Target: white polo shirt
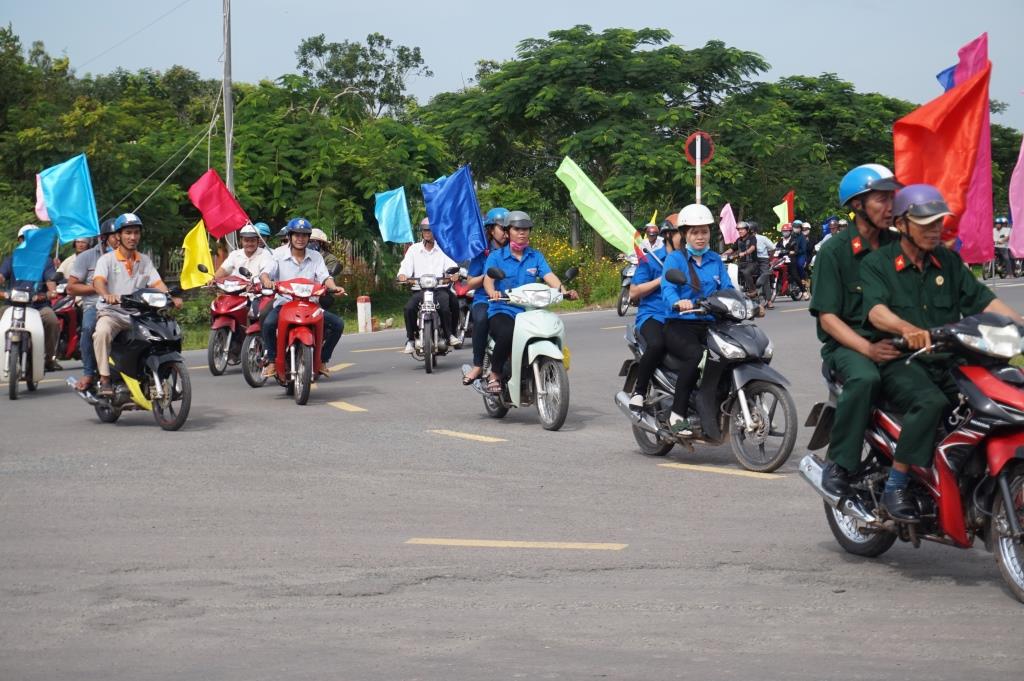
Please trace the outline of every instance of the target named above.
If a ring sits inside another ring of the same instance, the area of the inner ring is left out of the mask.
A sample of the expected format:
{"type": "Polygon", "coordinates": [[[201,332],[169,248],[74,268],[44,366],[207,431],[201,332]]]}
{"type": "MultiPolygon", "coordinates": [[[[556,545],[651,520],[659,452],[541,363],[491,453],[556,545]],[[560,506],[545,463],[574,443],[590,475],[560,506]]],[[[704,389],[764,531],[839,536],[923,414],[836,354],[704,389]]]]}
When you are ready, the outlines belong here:
{"type": "Polygon", "coordinates": [[[442,251],[439,246],[435,243],[432,249],[428,251],[422,241],[414,244],[407,250],[399,269],[398,274],[411,278],[427,275],[434,275],[441,278],[447,269],[457,267],[457,264],[442,251]]]}
{"type": "Polygon", "coordinates": [[[272,261],[272,257],[270,253],[262,248],[257,248],[251,257],[246,255],[244,249],[240,248],[231,252],[221,265],[221,268],[229,275],[235,273],[239,268],[244,267],[251,273],[251,277],[254,281],[264,272],[269,271],[272,261]]]}

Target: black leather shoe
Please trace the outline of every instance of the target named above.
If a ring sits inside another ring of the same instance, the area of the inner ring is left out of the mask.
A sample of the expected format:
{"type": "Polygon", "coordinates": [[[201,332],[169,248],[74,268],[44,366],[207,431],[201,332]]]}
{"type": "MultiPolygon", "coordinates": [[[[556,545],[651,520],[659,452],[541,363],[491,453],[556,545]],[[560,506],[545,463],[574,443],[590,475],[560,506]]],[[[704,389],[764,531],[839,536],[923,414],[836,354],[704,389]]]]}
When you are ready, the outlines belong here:
{"type": "Polygon", "coordinates": [[[919,521],[919,514],[917,506],[913,501],[905,488],[889,490],[884,491],[881,500],[881,505],[893,519],[902,522],[908,522],[915,523],[919,521]]]}
{"type": "Polygon", "coordinates": [[[830,494],[841,497],[846,496],[852,493],[850,482],[850,473],[833,461],[829,461],[822,472],[821,483],[823,489],[830,494]]]}

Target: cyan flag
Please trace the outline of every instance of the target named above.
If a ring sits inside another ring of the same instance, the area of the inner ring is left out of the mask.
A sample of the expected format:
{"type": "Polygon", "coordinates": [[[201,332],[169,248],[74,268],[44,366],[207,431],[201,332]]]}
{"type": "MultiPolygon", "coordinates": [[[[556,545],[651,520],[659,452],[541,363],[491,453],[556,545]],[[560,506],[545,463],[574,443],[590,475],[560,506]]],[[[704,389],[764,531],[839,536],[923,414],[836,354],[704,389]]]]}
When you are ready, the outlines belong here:
{"type": "Polygon", "coordinates": [[[472,259],[486,249],[486,240],[481,213],[473,185],[471,172],[468,165],[460,168],[452,175],[421,186],[428,216],[436,242],[444,253],[458,263],[472,259]]]}
{"type": "Polygon", "coordinates": [[[12,263],[15,280],[36,282],[41,281],[48,262],[50,258],[56,236],[56,230],[49,228],[41,228],[25,232],[24,241],[14,249],[12,263]]]}
{"type": "Polygon", "coordinates": [[[62,244],[68,243],[76,239],[94,237],[99,234],[99,224],[95,200],[87,160],[83,153],[65,162],[46,169],[39,173],[38,180],[48,216],[53,226],[56,227],[62,244]]]}
{"type": "Polygon", "coordinates": [[[375,194],[375,216],[378,222],[382,238],[385,242],[402,243],[410,243],[414,241],[404,187],[399,188],[375,194]]]}

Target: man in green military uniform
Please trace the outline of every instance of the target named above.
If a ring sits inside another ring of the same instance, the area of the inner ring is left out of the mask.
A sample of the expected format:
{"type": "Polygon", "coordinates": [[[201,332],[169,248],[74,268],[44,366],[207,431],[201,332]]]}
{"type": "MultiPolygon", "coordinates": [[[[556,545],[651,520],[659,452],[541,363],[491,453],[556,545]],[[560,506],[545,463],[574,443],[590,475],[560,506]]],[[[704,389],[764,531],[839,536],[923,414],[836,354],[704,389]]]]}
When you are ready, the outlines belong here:
{"type": "MultiPolygon", "coordinates": [[[[880,248],[865,259],[861,269],[868,326],[875,338],[902,336],[912,351],[932,347],[928,329],[959,321],[962,317],[985,311],[1007,315],[1022,324],[1024,320],[977,280],[956,253],[942,246],[940,241],[943,218],[951,214],[940,192],[930,185],[915,184],[898,191],[893,203],[895,222],[901,238],[880,248]]],[[[906,522],[918,521],[917,505],[906,495],[909,466],[930,466],[936,431],[946,407],[957,404],[957,388],[949,373],[949,357],[939,354],[920,356],[909,363],[900,358],[880,366],[883,393],[903,415],[902,428],[881,504],[892,518],[906,522]]]]}
{"type": "Polygon", "coordinates": [[[836,234],[821,246],[813,272],[810,311],[817,319],[818,337],[823,342],[822,358],[844,384],[838,399],[828,455],[828,463],[822,473],[822,486],[829,493],[840,496],[850,493],[849,476],[860,466],[863,437],[881,382],[877,364],[892,359],[899,354],[888,339],[871,343],[864,327],[864,310],[862,304],[861,265],[868,254],[898,237],[887,228],[891,223],[891,209],[894,191],[900,186],[887,168],[875,163],[855,167],[845,175],[839,186],[839,201],[853,210],[856,216],[855,227],[836,234]]]}

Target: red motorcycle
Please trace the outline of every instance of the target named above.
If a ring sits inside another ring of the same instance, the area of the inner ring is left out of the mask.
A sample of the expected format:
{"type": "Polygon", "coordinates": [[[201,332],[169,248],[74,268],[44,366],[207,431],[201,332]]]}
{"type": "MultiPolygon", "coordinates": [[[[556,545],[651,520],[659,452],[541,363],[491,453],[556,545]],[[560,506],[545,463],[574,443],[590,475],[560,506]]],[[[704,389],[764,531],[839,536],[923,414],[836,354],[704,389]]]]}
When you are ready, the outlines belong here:
{"type": "Polygon", "coordinates": [[[249,299],[247,295],[250,285],[250,280],[233,275],[212,285],[221,293],[211,304],[211,328],[208,345],[208,364],[212,375],[219,376],[224,373],[228,365],[237,365],[240,361],[240,355],[248,317],[249,299]]]}
{"type": "Polygon", "coordinates": [[[278,319],[277,336],[276,376],[279,383],[286,388],[286,394],[293,395],[296,403],[302,405],[307,403],[313,382],[319,374],[324,333],[324,311],[318,299],[326,293],[326,286],[308,279],[299,278],[277,282],[276,292],[291,297],[290,301],[281,306],[278,319]]]}
{"type": "Polygon", "coordinates": [[[249,308],[248,321],[241,350],[241,360],[243,376],[248,385],[254,388],[262,387],[267,380],[262,373],[264,350],[261,332],[262,320],[273,304],[275,296],[273,289],[263,289],[258,282],[254,282],[250,288],[249,294],[251,301],[249,308]]]}
{"type": "MultiPolygon", "coordinates": [[[[824,498],[825,516],[835,538],[846,551],[859,556],[875,557],[887,551],[898,538],[919,547],[921,539],[969,549],[977,538],[983,541],[986,549],[995,553],[996,563],[1012,594],[1024,603],[1024,391],[1024,372],[1007,362],[1021,351],[1020,329],[1007,317],[990,313],[981,313],[931,331],[934,351],[950,353],[958,361],[950,369],[959,391],[959,403],[951,410],[934,451],[933,465],[929,468],[913,467],[908,490],[921,516],[917,522],[899,522],[887,515],[879,503],[901,430],[900,417],[884,404],[873,410],[872,421],[865,433],[864,457],[861,466],[851,477],[852,494],[841,498],[827,493],[820,484],[824,462],[812,453],[804,457],[799,466],[800,475],[824,498]]],[[[809,446],[812,451],[827,445],[834,418],[835,399],[842,388],[833,375],[825,375],[831,399],[814,407],[806,423],[816,427],[809,446]]]]}
{"type": "Polygon", "coordinates": [[[800,299],[801,295],[800,291],[795,287],[791,287],[788,279],[790,259],[788,255],[783,255],[776,251],[771,257],[769,267],[769,273],[771,277],[772,284],[771,289],[771,302],[774,302],[779,295],[789,295],[791,299],[795,301],[800,299]]]}
{"type": "Polygon", "coordinates": [[[76,303],[75,297],[66,294],[66,283],[62,282],[58,284],[56,291],[59,297],[53,301],[51,305],[59,324],[59,334],[56,355],[57,360],[81,359],[80,349],[81,319],[81,309],[76,303]]]}

